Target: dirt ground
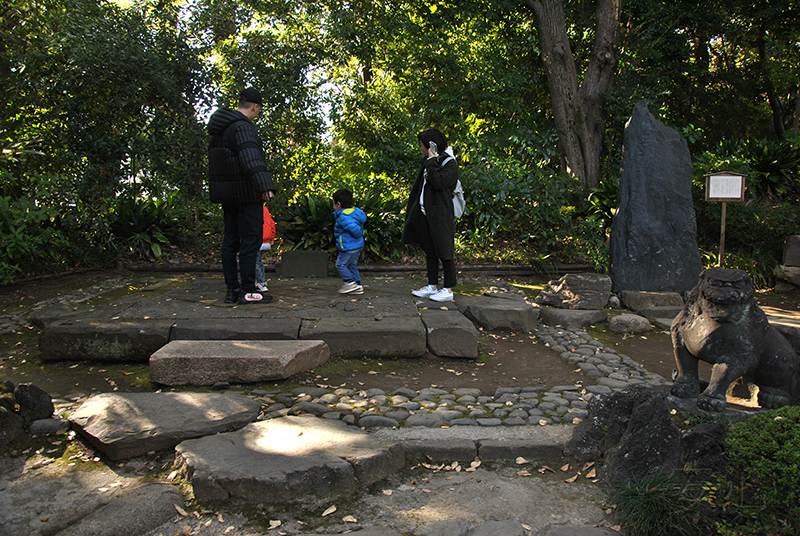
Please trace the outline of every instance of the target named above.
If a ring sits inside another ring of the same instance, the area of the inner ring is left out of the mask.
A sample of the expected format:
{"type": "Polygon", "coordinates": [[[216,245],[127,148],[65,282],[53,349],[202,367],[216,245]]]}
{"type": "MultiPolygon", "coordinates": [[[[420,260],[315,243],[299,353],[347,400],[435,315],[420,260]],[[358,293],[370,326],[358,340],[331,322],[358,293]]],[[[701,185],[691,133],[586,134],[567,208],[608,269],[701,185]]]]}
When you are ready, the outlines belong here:
{"type": "MultiPolygon", "coordinates": [[[[328,387],[379,388],[389,391],[402,387],[416,389],[435,387],[450,390],[461,387],[479,388],[484,394],[492,394],[497,387],[529,386],[590,385],[593,381],[531,335],[523,333],[481,333],[479,337],[479,360],[448,359],[427,355],[421,359],[370,361],[335,359],[314,371],[302,374],[285,381],[248,387],[287,390],[300,385],[316,385],[328,387]]],[[[33,382],[49,392],[64,396],[72,392],[138,391],[155,389],[149,383],[146,364],[42,363],[38,360],[38,329],[28,326],[14,333],[0,337],[0,380],[10,380],[15,383],[33,382]]],[[[654,329],[644,336],[625,336],[607,331],[607,324],[588,331],[595,339],[643,364],[649,370],[669,379],[674,368],[671,339],[667,331],[654,329]]],[[[0,287],[0,316],[76,289],[90,286],[108,277],[132,274],[100,271],[31,281],[18,285],[0,287]]],[[[800,291],[795,289],[788,292],[759,292],[757,299],[761,307],[771,313],[800,316],[800,291]]],[[[547,279],[539,277],[506,280],[534,297],[547,279]]],[[[160,277],[151,273],[147,277],[160,277]]]]}

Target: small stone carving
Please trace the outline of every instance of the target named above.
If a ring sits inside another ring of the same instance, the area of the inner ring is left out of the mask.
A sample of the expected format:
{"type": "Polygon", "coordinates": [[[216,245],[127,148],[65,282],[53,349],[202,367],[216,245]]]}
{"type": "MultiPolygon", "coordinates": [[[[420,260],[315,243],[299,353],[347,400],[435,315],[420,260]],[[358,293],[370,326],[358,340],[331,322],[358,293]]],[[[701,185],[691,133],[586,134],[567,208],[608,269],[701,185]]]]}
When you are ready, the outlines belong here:
{"type": "Polygon", "coordinates": [[[758,402],[762,408],[770,409],[798,403],[800,392],[800,360],[791,344],[778,330],[769,324],[765,314],[755,303],[755,288],[746,271],[712,268],[700,273],[699,282],[691,292],[685,307],[672,323],[671,329],[678,374],[671,392],[681,398],[697,397],[697,408],[712,411],[722,411],[726,405],[726,392],[729,385],[741,377],[745,377],[760,387],[758,402]],[[698,373],[699,359],[713,364],[711,379],[708,386],[701,394],[698,373]]]}

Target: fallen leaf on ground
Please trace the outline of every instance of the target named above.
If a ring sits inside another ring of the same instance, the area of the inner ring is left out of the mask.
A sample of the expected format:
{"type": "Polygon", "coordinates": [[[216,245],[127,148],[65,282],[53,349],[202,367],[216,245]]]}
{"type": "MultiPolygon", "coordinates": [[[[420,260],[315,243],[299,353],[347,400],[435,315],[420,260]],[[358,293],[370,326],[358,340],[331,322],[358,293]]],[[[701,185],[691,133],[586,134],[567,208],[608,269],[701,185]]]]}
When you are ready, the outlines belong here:
{"type": "Polygon", "coordinates": [[[389,489],[385,490],[383,490],[382,493],[387,496],[391,496],[393,494],[393,490],[389,489]]]}
{"type": "Polygon", "coordinates": [[[179,515],[180,515],[184,517],[188,517],[189,514],[181,507],[178,505],[173,503],[175,508],[179,515]]]}
{"type": "Polygon", "coordinates": [[[227,534],[235,530],[235,527],[233,526],[228,526],[224,532],[226,534],[227,534]]]}
{"type": "Polygon", "coordinates": [[[531,473],[528,471],[524,470],[522,471],[518,471],[516,474],[519,476],[531,476],[531,473]]]}
{"type": "Polygon", "coordinates": [[[357,519],[354,517],[350,515],[349,515],[342,517],[343,522],[348,523],[357,523],[357,519]]]}
{"type": "Polygon", "coordinates": [[[543,466],[537,471],[543,474],[548,471],[555,473],[555,471],[549,467],[547,466],[543,466]]]}
{"type": "Polygon", "coordinates": [[[594,469],[592,469],[586,476],[587,479],[592,479],[596,477],[596,470],[594,469]]]}
{"type": "Polygon", "coordinates": [[[518,465],[522,465],[530,463],[529,461],[522,457],[517,457],[515,461],[516,464],[518,465]]]}
{"type": "Polygon", "coordinates": [[[167,479],[168,481],[172,481],[177,475],[177,471],[173,471],[168,475],[167,479]]]}
{"type": "Polygon", "coordinates": [[[594,466],[595,462],[589,462],[585,463],[582,469],[584,471],[586,471],[593,466],[594,466]]]}
{"type": "Polygon", "coordinates": [[[279,520],[270,520],[268,530],[273,530],[281,526],[282,522],[279,520]]]}
{"type": "Polygon", "coordinates": [[[572,483],[576,481],[578,476],[577,474],[569,479],[563,480],[568,483],[572,483]]]}
{"type": "Polygon", "coordinates": [[[333,513],[337,510],[337,507],[336,506],[332,506],[328,508],[322,513],[322,517],[324,517],[333,513]]]}
{"type": "Polygon", "coordinates": [[[569,470],[570,466],[569,464],[565,464],[559,469],[563,472],[565,472],[569,470]]]}
{"type": "Polygon", "coordinates": [[[528,531],[532,531],[533,530],[532,527],[526,524],[521,524],[521,525],[524,529],[528,531]]]}

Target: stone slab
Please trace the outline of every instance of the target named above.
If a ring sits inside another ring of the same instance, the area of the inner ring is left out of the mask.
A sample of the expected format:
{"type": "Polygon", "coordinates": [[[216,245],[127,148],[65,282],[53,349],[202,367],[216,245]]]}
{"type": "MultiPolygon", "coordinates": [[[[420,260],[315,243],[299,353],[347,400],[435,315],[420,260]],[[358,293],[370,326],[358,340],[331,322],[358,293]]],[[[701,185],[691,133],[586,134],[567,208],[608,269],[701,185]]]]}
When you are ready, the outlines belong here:
{"type": "Polygon", "coordinates": [[[300,331],[300,340],[322,340],[329,346],[331,355],[344,358],[414,358],[424,356],[426,349],[426,332],[419,315],[411,317],[385,317],[379,320],[377,318],[351,317],[324,318],[304,321],[300,331]]]}
{"type": "Polygon", "coordinates": [[[657,318],[668,318],[673,319],[683,310],[683,306],[660,306],[658,307],[649,307],[641,309],[637,314],[643,316],[652,322],[657,318]]]}
{"type": "Polygon", "coordinates": [[[108,362],[146,362],[150,355],[168,342],[173,320],[149,320],[104,322],[88,321],[77,319],[57,321],[44,328],[39,339],[39,356],[42,361],[81,360],[108,362]]]}
{"type": "Polygon", "coordinates": [[[473,359],[478,357],[478,351],[477,330],[470,320],[458,311],[428,309],[421,313],[422,321],[427,331],[427,345],[431,353],[440,357],[467,358],[473,359]]]}
{"type": "Polygon", "coordinates": [[[488,331],[500,331],[533,332],[538,326],[538,308],[534,308],[522,299],[515,299],[501,298],[490,295],[488,296],[456,296],[455,302],[460,312],[478,326],[488,331]]]}
{"type": "Polygon", "coordinates": [[[170,341],[178,340],[298,340],[301,322],[300,318],[277,319],[249,318],[238,318],[236,319],[210,319],[180,320],[175,323],[170,333],[170,341]]]}
{"type": "Polygon", "coordinates": [[[490,439],[486,440],[481,440],[478,445],[478,455],[480,459],[485,461],[496,460],[507,460],[522,457],[529,461],[557,460],[563,458],[563,447],[561,443],[551,442],[536,442],[524,440],[505,440],[490,439]]]}
{"type": "Polygon", "coordinates": [[[59,536],[128,536],[132,534],[146,534],[163,524],[174,520],[176,513],[175,505],[183,506],[184,500],[177,487],[164,483],[150,483],[137,488],[125,495],[105,505],[66,529],[58,533],[59,536]]]}
{"type": "Polygon", "coordinates": [[[404,441],[403,446],[405,453],[406,461],[420,461],[434,463],[451,463],[455,461],[464,462],[470,462],[478,456],[477,446],[475,441],[468,439],[421,439],[415,440],[404,441]]]}
{"type": "Polygon", "coordinates": [[[660,307],[678,307],[680,311],[684,305],[683,297],[678,292],[660,292],[627,290],[622,290],[619,294],[621,300],[624,306],[631,311],[638,312],[645,309],[660,307]]]}
{"type": "Polygon", "coordinates": [[[540,309],[539,316],[544,323],[550,326],[560,326],[566,329],[580,329],[603,323],[608,320],[608,314],[604,311],[593,311],[579,310],[559,309],[546,307],[540,309]]]}
{"type": "Polygon", "coordinates": [[[277,273],[282,277],[296,277],[301,278],[310,277],[323,278],[327,277],[329,272],[328,265],[329,255],[327,251],[313,251],[294,250],[281,252],[281,261],[277,267],[277,273]]]}
{"type": "Polygon", "coordinates": [[[321,340],[284,341],[231,340],[213,341],[176,340],[171,342],[152,354],[150,361],[150,378],[153,383],[165,385],[212,385],[217,382],[248,383],[285,379],[300,372],[312,369],[326,362],[330,356],[330,348],[321,340]]]}
{"type": "Polygon", "coordinates": [[[217,393],[104,393],[91,396],[68,418],[72,425],[94,445],[112,460],[119,460],[173,447],[183,440],[217,433],[243,426],[257,418],[261,407],[259,402],[243,396],[217,393]]]}
{"type": "Polygon", "coordinates": [[[405,465],[403,447],[395,442],[376,439],[366,432],[342,422],[308,417],[283,417],[250,424],[239,431],[185,441],[177,447],[176,463],[191,484],[196,498],[202,502],[238,499],[253,503],[278,504],[300,503],[314,505],[353,494],[357,486],[364,487],[395,474],[405,465]]]}

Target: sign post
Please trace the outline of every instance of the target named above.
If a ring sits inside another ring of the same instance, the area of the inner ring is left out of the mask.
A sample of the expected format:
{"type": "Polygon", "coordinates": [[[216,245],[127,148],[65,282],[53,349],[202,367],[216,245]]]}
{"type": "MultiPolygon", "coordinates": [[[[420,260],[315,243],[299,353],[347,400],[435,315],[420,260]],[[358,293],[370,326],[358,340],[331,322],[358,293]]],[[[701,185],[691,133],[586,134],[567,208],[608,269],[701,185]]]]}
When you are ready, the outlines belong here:
{"type": "Polygon", "coordinates": [[[724,172],[720,172],[705,175],[706,179],[706,201],[713,202],[722,202],[721,217],[720,247],[719,252],[718,266],[723,268],[724,248],[726,225],[726,218],[727,202],[740,202],[744,200],[745,180],[745,176],[741,174],[724,172]]]}

